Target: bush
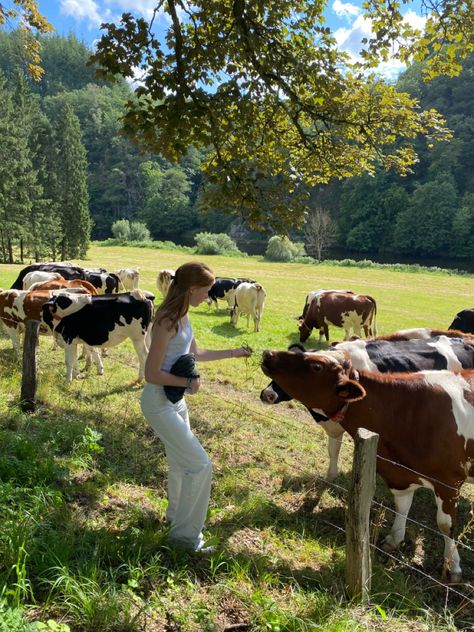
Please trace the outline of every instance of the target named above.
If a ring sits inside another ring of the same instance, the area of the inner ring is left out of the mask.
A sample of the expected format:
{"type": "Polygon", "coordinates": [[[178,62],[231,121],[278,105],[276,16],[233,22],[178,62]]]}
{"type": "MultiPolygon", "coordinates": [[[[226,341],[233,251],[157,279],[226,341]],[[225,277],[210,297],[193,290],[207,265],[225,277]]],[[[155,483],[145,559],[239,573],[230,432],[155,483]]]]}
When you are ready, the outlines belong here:
{"type": "Polygon", "coordinates": [[[195,235],[196,249],[196,253],[199,254],[222,255],[231,255],[246,256],[238,248],[235,242],[225,233],[214,233],[202,232],[195,235]]]}
{"type": "Polygon", "coordinates": [[[150,232],[145,224],[140,222],[130,222],[130,240],[139,242],[150,241],[150,232]]]}
{"type": "Polygon", "coordinates": [[[299,242],[295,243],[291,241],[288,237],[272,236],[268,243],[264,258],[271,261],[280,262],[288,262],[298,258],[305,257],[306,255],[304,244],[299,242]]]}
{"type": "Polygon", "coordinates": [[[130,222],[125,219],[121,219],[114,222],[111,229],[113,237],[118,240],[123,241],[130,241],[130,237],[131,233],[130,228],[130,222]]]}

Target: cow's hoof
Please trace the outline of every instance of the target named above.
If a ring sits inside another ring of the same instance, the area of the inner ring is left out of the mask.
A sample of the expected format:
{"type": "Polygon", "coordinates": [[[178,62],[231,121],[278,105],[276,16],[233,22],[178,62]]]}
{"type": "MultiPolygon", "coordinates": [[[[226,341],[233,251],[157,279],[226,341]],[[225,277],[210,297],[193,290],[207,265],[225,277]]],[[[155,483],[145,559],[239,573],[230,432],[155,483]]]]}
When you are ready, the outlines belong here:
{"type": "Polygon", "coordinates": [[[453,572],[448,574],[448,583],[457,583],[461,582],[462,578],[462,573],[460,572],[453,572]]]}
{"type": "Polygon", "coordinates": [[[387,552],[393,551],[397,549],[398,545],[396,544],[390,534],[385,539],[382,545],[382,549],[387,552]]]}

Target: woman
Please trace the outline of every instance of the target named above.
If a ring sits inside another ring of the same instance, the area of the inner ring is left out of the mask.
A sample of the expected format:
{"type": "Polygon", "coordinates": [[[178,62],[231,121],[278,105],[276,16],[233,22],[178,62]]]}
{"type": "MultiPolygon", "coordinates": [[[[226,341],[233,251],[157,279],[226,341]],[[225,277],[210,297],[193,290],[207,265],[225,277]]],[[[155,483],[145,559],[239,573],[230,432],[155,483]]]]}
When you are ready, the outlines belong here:
{"type": "Polygon", "coordinates": [[[173,374],[170,370],[178,359],[192,352],[197,362],[249,356],[251,352],[243,348],[224,350],[204,350],[197,346],[188,317],[189,306],[196,307],[205,300],[214,281],[214,274],[208,266],[202,263],[190,262],[178,267],[165,299],[157,310],[152,330],[152,339],[145,367],[146,382],[141,399],[142,412],[164,445],[168,463],[168,504],[166,516],[170,526],[170,538],[196,551],[204,552],[202,533],[209,503],[212,468],[209,457],[190,428],[188,412],[184,397],[173,403],[168,399],[164,387],[182,387],[191,395],[197,393],[200,387],[200,377],[184,377],[173,374]]]}

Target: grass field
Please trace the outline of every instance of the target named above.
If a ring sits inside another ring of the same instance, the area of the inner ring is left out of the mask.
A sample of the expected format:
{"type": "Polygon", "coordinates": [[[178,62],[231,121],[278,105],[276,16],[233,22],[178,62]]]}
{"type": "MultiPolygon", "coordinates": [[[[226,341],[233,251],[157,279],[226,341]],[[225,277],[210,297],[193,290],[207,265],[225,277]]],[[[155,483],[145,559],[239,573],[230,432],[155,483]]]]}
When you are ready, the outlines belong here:
{"type": "MultiPolygon", "coordinates": [[[[344,585],[344,539],[345,491],[350,481],[352,444],[346,437],[342,450],[341,473],[333,487],[322,481],[328,462],[326,437],[300,405],[291,403],[269,408],[259,402],[259,391],[269,382],[258,367],[262,349],[282,349],[298,338],[295,317],[301,313],[307,291],[324,287],[342,287],[369,294],[377,300],[379,335],[412,326],[448,327],[457,311],[473,305],[474,277],[394,272],[387,270],[268,263],[256,257],[234,258],[200,256],[219,276],[250,276],[265,285],[267,300],[259,334],[247,329],[245,319],[234,329],[223,307],[217,312],[203,305],[189,312],[198,344],[206,348],[225,348],[247,343],[255,350],[252,358],[201,364],[201,392],[188,399],[192,425],[213,460],[214,480],[206,535],[217,543],[217,553],[205,559],[172,548],[166,541],[166,465],[161,445],[147,426],[139,407],[140,388],[134,384],[138,365],[132,346],[127,343],[111,350],[105,361],[105,377],[90,376],[66,385],[63,352],[51,350],[51,339],[40,340],[38,407],[33,415],[22,413],[18,406],[21,378],[20,363],[13,358],[10,340],[0,334],[0,517],[0,631],[41,629],[64,631],[208,631],[243,630],[351,632],[355,630],[404,631],[474,629],[474,605],[438,585],[443,545],[439,535],[411,522],[398,562],[379,552],[374,553],[371,603],[364,608],[347,600],[344,585]],[[435,578],[419,575],[419,569],[435,578]]],[[[141,267],[141,288],[153,291],[158,269],[175,267],[196,257],[182,252],[93,246],[84,267],[141,267]]],[[[428,491],[418,491],[410,517],[436,531],[434,500],[428,491]]],[[[474,600],[474,551],[461,549],[465,581],[454,588],[474,600]]],[[[372,540],[379,543],[391,522],[391,513],[374,506],[372,540]]],[[[460,529],[469,523],[473,493],[465,485],[459,511],[460,529]]],[[[1,265],[0,287],[9,288],[22,266],[1,265]]],[[[392,508],[389,493],[379,479],[376,499],[392,508]]],[[[474,548],[470,529],[462,541],[474,548]]],[[[331,329],[331,339],[341,339],[341,330],[331,329]]],[[[318,340],[314,334],[307,343],[314,347],[318,340]]]]}

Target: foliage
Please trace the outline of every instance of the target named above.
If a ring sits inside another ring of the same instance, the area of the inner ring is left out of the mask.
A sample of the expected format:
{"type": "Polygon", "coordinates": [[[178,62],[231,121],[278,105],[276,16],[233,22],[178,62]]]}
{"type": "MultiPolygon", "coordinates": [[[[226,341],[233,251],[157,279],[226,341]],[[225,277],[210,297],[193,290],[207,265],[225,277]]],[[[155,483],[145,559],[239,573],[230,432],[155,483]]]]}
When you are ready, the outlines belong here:
{"type": "Polygon", "coordinates": [[[316,207],[309,215],[306,219],[304,230],[305,242],[306,249],[315,256],[316,260],[321,260],[330,247],[336,239],[337,235],[337,227],[329,212],[321,207],[316,207]]]}
{"type": "Polygon", "coordinates": [[[209,254],[213,255],[224,254],[228,256],[241,256],[242,254],[233,240],[226,233],[216,233],[202,232],[195,235],[196,248],[195,251],[199,254],[209,254]]]}
{"type": "Polygon", "coordinates": [[[150,234],[145,224],[138,222],[131,222],[125,219],[117,220],[112,226],[112,232],[113,236],[117,241],[126,242],[132,241],[139,242],[146,242],[150,240],[150,234]]]}
{"type": "Polygon", "coordinates": [[[299,242],[297,243],[292,242],[287,236],[279,236],[275,235],[269,239],[265,255],[265,259],[272,261],[288,262],[305,255],[305,245],[299,242]]]}
{"type": "Polygon", "coordinates": [[[440,11],[430,14],[426,40],[402,22],[399,3],[373,1],[366,4],[367,16],[375,19],[376,34],[361,64],[354,64],[337,47],[336,37],[325,24],[324,2],[273,0],[250,5],[245,2],[194,0],[182,13],[178,0],[158,4],[151,23],[123,13],[120,24],[106,24],[107,33],[101,38],[91,62],[99,64],[101,78],[133,77],[139,67],[143,76],[123,120],[123,131],[149,149],[161,151],[168,159],[175,160],[191,146],[211,147],[203,166],[209,184],[207,202],[219,207],[234,206],[253,225],[271,225],[283,232],[287,224],[297,225],[302,221],[309,187],[336,178],[373,172],[380,163],[405,175],[417,161],[413,140],[418,135],[447,138],[441,117],[432,110],[420,111],[416,101],[367,71],[386,58],[392,44],[408,37],[417,58],[424,58],[428,49],[449,41],[442,70],[458,70],[457,59],[470,51],[473,37],[469,30],[473,18],[460,2],[454,5],[443,0],[440,11]],[[160,9],[169,19],[169,28],[162,43],[154,36],[153,20],[160,9]],[[264,212],[265,188],[270,188],[270,212],[264,212]],[[467,50],[461,42],[464,34],[469,33],[467,50]],[[291,205],[282,204],[282,197],[291,195],[291,205]],[[436,29],[443,28],[444,41],[436,29]]]}
{"type": "Polygon", "coordinates": [[[17,26],[19,34],[22,40],[23,55],[27,62],[28,71],[32,78],[37,81],[40,79],[44,72],[42,67],[40,54],[41,46],[38,35],[53,32],[53,27],[38,10],[37,0],[6,0],[2,0],[0,7],[0,27],[6,27],[10,30],[17,26]]]}

